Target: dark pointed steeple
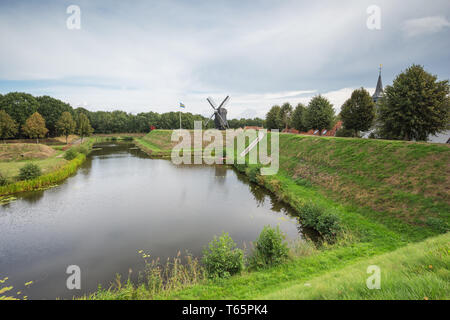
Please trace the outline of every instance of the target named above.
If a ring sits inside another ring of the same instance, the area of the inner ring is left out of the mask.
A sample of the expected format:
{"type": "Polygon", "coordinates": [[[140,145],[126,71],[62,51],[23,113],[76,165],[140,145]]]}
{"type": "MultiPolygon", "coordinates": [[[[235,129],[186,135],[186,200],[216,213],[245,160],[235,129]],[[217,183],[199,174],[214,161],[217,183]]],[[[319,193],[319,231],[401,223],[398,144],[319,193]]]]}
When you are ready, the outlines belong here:
{"type": "Polygon", "coordinates": [[[379,74],[379,75],[375,92],[372,97],[372,98],[375,103],[382,97],[383,93],[383,87],[381,77],[381,71],[382,65],[380,65],[379,74]]]}

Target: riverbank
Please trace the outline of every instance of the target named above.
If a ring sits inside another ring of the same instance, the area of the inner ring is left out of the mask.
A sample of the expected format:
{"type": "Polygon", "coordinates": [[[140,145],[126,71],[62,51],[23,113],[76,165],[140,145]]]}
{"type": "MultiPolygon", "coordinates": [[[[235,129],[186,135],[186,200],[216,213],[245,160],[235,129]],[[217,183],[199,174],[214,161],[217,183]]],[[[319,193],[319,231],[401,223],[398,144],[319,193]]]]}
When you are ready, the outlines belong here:
{"type": "MultiPolygon", "coordinates": [[[[425,239],[447,232],[449,221],[449,192],[448,188],[450,151],[447,145],[393,141],[313,137],[280,134],[280,171],[274,176],[259,177],[255,180],[297,210],[303,206],[306,199],[338,216],[345,231],[346,240],[322,247],[311,256],[299,256],[279,267],[256,272],[247,272],[226,280],[216,281],[208,280],[180,290],[173,290],[156,295],[128,287],[126,291],[104,291],[90,298],[179,299],[251,299],[275,295],[280,299],[303,295],[302,283],[320,279],[334,272],[341,272],[349,276],[353,266],[365,274],[367,266],[376,258],[397,250],[414,250],[417,254],[409,259],[400,252],[379,260],[387,275],[396,264],[408,264],[419,269],[438,261],[448,262],[448,251],[439,239],[439,255],[431,257],[417,249],[428,245],[425,239]]],[[[375,298],[406,299],[441,299],[449,296],[448,287],[443,290],[428,291],[421,285],[411,294],[406,294],[403,286],[409,277],[405,274],[402,281],[391,281],[393,288],[387,288],[388,292],[396,291],[396,295],[384,295],[386,291],[380,291],[380,295],[362,294],[368,290],[355,290],[361,294],[351,295],[355,299],[375,298]]],[[[171,131],[155,131],[142,138],[146,144],[147,153],[169,153],[171,131]]],[[[442,281],[448,280],[448,270],[440,263],[433,271],[440,275],[430,282],[431,287],[440,287],[442,281]]],[[[241,170],[248,174],[252,172],[251,166],[241,170]]],[[[365,283],[354,283],[359,288],[365,288],[365,283]]],[[[448,240],[448,234],[437,238],[448,240]]],[[[330,289],[339,287],[328,284],[330,289]]],[[[415,279],[410,285],[414,289],[415,279]]]]}
{"type": "MultiPolygon", "coordinates": [[[[8,180],[13,182],[0,187],[0,197],[10,196],[21,192],[34,191],[48,188],[60,183],[75,173],[80,166],[84,163],[86,156],[90,151],[96,139],[94,138],[85,138],[82,144],[71,145],[66,149],[62,146],[53,146],[51,155],[41,159],[37,158],[23,159],[22,155],[15,158],[11,161],[0,162],[0,171],[8,180]],[[20,181],[14,181],[21,167],[28,163],[34,163],[42,170],[43,174],[35,179],[20,181]],[[74,158],[67,161],[64,157],[69,150],[73,150],[76,153],[74,158]]],[[[37,145],[37,149],[50,149],[50,147],[37,145]]],[[[11,149],[15,147],[14,143],[3,146],[11,149]]],[[[27,148],[23,147],[17,150],[21,152],[27,148]]]]}

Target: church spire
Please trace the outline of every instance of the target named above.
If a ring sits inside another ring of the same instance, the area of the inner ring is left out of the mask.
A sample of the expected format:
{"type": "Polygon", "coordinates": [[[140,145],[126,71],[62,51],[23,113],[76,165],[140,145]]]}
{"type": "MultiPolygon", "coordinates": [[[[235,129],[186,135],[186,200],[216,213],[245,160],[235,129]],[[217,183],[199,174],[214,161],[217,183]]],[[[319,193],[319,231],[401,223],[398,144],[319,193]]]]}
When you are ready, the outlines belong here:
{"type": "Polygon", "coordinates": [[[382,83],[381,76],[382,65],[380,63],[379,74],[379,75],[375,92],[372,97],[372,98],[375,103],[382,97],[383,93],[383,87],[382,83]]]}

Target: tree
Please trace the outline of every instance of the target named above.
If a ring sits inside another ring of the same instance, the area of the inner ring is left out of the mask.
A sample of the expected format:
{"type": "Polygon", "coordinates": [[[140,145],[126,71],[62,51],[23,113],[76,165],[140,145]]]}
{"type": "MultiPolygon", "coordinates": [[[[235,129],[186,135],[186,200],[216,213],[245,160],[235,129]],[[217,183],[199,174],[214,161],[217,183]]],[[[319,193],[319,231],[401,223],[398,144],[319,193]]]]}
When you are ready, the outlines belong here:
{"type": "Polygon", "coordinates": [[[295,109],[292,115],[291,126],[292,127],[302,132],[306,131],[310,128],[307,127],[305,116],[306,118],[306,108],[303,104],[299,103],[295,109]]]}
{"type": "Polygon", "coordinates": [[[357,137],[360,131],[366,131],[370,129],[373,124],[375,117],[375,104],[372,99],[369,93],[363,87],[352,92],[351,98],[346,101],[343,105],[341,109],[340,116],[342,120],[344,128],[347,130],[353,130],[353,135],[357,137]]]}
{"type": "Polygon", "coordinates": [[[449,128],[450,112],[449,85],[449,80],[437,81],[437,77],[425,71],[421,65],[413,65],[407,69],[396,77],[392,86],[387,86],[385,89],[384,97],[380,99],[378,111],[378,133],[382,138],[410,140],[426,140],[430,134],[436,134],[449,128]]]}
{"type": "Polygon", "coordinates": [[[271,130],[274,129],[278,129],[278,130],[282,128],[282,124],[280,116],[280,112],[281,110],[280,106],[276,105],[270,109],[266,116],[266,127],[271,130]]]}
{"type": "Polygon", "coordinates": [[[66,145],[68,142],[68,136],[73,133],[74,133],[76,128],[76,124],[72,117],[72,115],[68,112],[63,112],[61,116],[57,122],[56,123],[55,127],[58,133],[64,135],[66,138],[66,145]]]}
{"type": "Polygon", "coordinates": [[[281,108],[280,111],[280,118],[282,125],[282,126],[284,129],[288,129],[289,125],[290,124],[293,110],[292,106],[288,103],[284,103],[281,108]]]}
{"type": "Polygon", "coordinates": [[[90,122],[88,118],[84,113],[80,113],[79,116],[78,133],[81,137],[81,141],[83,141],[83,139],[85,136],[89,136],[92,134],[93,130],[93,129],[90,124],[90,122]]]}
{"type": "Polygon", "coordinates": [[[37,111],[38,105],[36,98],[29,94],[25,93],[15,92],[11,92],[1,97],[0,102],[0,109],[3,110],[10,115],[15,122],[20,126],[21,126],[25,123],[26,119],[30,117],[33,113],[37,111]]]}
{"type": "Polygon", "coordinates": [[[74,112],[72,107],[68,104],[60,100],[47,96],[36,97],[38,104],[37,112],[45,119],[47,129],[49,130],[49,136],[55,136],[62,133],[58,131],[57,124],[58,120],[59,120],[64,112],[70,113],[73,118],[74,112]]]}
{"type": "Polygon", "coordinates": [[[308,105],[306,112],[306,123],[309,128],[316,129],[320,130],[320,135],[323,129],[329,130],[332,126],[335,120],[335,115],[334,111],[333,106],[328,99],[320,95],[319,95],[312,98],[308,105]]]}
{"type": "Polygon", "coordinates": [[[9,138],[13,137],[17,134],[18,130],[18,126],[14,120],[3,110],[0,110],[0,136],[3,140],[9,138]]]}
{"type": "Polygon", "coordinates": [[[39,143],[39,138],[42,138],[47,134],[48,130],[45,125],[45,121],[41,115],[37,112],[35,112],[27,119],[25,123],[22,127],[22,131],[23,131],[25,135],[32,139],[36,137],[37,143],[39,143]]]}

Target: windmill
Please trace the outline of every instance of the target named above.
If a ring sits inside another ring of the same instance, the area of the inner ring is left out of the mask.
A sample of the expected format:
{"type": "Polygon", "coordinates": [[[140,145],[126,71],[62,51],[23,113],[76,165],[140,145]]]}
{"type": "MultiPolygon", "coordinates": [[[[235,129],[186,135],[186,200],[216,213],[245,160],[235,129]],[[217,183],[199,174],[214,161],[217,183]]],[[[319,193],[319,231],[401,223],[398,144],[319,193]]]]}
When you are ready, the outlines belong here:
{"type": "Polygon", "coordinates": [[[214,113],[213,113],[205,124],[205,128],[214,115],[214,118],[215,128],[219,130],[224,130],[228,128],[229,128],[229,126],[226,118],[227,112],[228,111],[224,108],[228,103],[231,97],[227,96],[222,102],[218,108],[217,105],[214,100],[210,97],[207,98],[207,100],[211,106],[214,110],[214,113]]]}

